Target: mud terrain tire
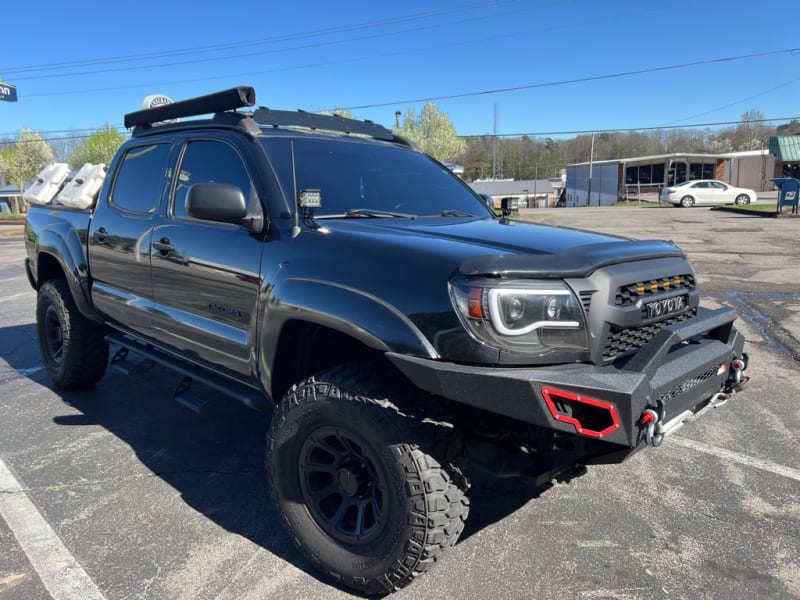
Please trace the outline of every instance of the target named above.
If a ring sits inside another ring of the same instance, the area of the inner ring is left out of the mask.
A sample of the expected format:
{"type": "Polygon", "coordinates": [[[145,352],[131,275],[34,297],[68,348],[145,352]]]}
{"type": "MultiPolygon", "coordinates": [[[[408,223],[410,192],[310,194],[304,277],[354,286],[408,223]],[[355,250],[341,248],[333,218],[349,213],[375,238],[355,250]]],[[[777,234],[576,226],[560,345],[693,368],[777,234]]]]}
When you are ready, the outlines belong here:
{"type": "Polygon", "coordinates": [[[404,392],[378,368],[354,364],[322,372],[292,387],[277,408],[267,435],[266,463],[274,501],[284,526],[299,549],[321,570],[340,583],[368,594],[392,592],[406,585],[441,558],[462,533],[469,508],[465,480],[461,469],[444,457],[453,430],[446,424],[428,421],[404,413],[401,409],[404,392]]]}

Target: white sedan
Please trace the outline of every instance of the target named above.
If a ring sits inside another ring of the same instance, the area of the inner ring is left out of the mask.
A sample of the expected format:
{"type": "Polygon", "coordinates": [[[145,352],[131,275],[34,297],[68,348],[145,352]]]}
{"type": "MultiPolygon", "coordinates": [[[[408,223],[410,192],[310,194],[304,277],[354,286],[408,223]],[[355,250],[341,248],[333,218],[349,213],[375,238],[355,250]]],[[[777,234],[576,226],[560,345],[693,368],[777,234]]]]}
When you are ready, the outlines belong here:
{"type": "Polygon", "coordinates": [[[666,187],[661,190],[660,197],[661,201],[685,207],[696,205],[728,204],[733,203],[740,205],[748,204],[758,198],[754,190],[736,187],[717,180],[694,180],[684,182],[677,185],[666,187]]]}

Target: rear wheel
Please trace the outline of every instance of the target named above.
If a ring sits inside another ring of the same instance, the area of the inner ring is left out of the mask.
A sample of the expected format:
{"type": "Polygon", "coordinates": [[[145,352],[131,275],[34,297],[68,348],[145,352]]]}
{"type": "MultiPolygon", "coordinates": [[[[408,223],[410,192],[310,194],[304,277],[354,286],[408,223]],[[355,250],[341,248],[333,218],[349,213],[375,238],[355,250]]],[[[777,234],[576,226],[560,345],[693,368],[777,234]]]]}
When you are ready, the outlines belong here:
{"type": "Polygon", "coordinates": [[[693,197],[688,195],[683,197],[680,201],[680,205],[683,207],[691,207],[693,206],[695,201],[693,197]]]}
{"type": "Polygon", "coordinates": [[[735,199],[735,204],[740,205],[746,205],[750,203],[750,197],[746,194],[739,194],[735,199]]]}
{"type": "Polygon", "coordinates": [[[102,328],[89,320],[80,313],[73,299],[66,281],[59,279],[46,282],[39,290],[36,309],[37,330],[41,354],[46,370],[56,386],[65,389],[78,389],[91,387],[101,379],[105,373],[108,359],[108,345],[102,328]]]}
{"type": "Polygon", "coordinates": [[[343,584],[369,594],[392,592],[406,585],[442,557],[445,551],[454,545],[463,530],[469,508],[465,479],[460,469],[445,458],[452,429],[445,424],[425,421],[406,414],[397,406],[402,392],[376,370],[354,364],[323,372],[292,387],[276,410],[268,436],[266,465],[271,479],[273,499],[283,522],[296,545],[318,568],[343,584]]]}

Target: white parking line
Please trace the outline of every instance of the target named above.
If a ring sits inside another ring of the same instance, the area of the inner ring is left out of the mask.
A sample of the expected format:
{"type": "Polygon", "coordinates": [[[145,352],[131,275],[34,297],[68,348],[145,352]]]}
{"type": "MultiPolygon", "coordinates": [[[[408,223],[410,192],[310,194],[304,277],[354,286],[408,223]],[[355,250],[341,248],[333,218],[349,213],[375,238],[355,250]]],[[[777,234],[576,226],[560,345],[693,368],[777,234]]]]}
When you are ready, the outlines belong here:
{"type": "Polygon", "coordinates": [[[23,293],[13,295],[9,296],[0,297],[0,302],[2,302],[20,298],[32,296],[34,293],[33,289],[31,291],[23,293]]]}
{"type": "Polygon", "coordinates": [[[104,597],[91,579],[67,549],[27,496],[4,462],[0,458],[0,514],[8,525],[51,596],[55,600],[104,600],[104,597]]]}
{"type": "Polygon", "coordinates": [[[800,482],[800,470],[794,469],[748,456],[743,454],[720,448],[700,442],[685,438],[673,436],[674,437],[667,438],[669,442],[680,446],[702,452],[735,462],[795,480],[800,482]]]}
{"type": "Polygon", "coordinates": [[[42,365],[37,367],[16,369],[18,373],[24,376],[28,376],[36,373],[45,369],[42,365]]]}

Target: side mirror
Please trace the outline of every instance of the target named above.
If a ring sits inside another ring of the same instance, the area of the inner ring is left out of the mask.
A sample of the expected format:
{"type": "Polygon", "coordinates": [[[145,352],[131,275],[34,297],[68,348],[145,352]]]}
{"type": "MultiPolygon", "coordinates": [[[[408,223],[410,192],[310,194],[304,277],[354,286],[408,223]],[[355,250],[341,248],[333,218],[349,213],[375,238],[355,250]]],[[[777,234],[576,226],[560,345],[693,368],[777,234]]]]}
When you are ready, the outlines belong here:
{"type": "Polygon", "coordinates": [[[188,191],[186,198],[186,209],[188,214],[194,218],[213,221],[242,224],[247,215],[247,204],[243,193],[239,187],[231,184],[210,182],[208,183],[198,183],[191,186],[188,191]]]}

